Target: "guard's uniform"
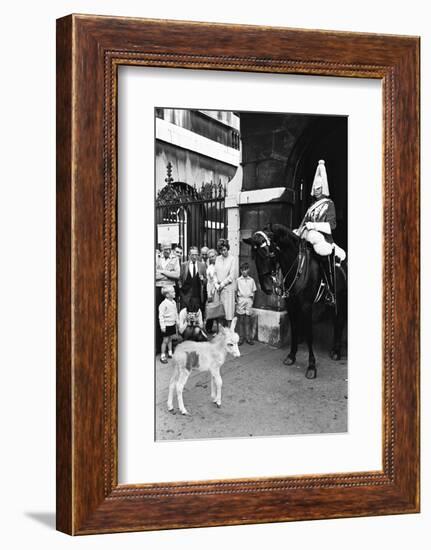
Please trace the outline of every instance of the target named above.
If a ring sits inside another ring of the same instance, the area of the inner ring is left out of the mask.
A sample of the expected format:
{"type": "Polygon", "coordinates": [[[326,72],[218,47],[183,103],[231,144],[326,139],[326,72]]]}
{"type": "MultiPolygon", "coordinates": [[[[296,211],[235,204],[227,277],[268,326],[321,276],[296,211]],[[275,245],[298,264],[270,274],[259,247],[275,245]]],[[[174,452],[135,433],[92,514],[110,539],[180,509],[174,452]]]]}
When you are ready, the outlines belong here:
{"type": "Polygon", "coordinates": [[[324,197],[315,201],[309,208],[306,213],[298,231],[298,234],[312,244],[317,254],[325,256],[331,254],[334,241],[332,236],[332,232],[336,227],[336,215],[335,206],[332,200],[328,197],[324,197]],[[307,222],[311,222],[315,224],[313,229],[307,230],[305,226],[307,222]]]}
{"type": "Polygon", "coordinates": [[[325,301],[330,305],[336,307],[335,276],[335,259],[336,255],[342,262],[345,258],[345,252],[335,244],[332,236],[332,232],[336,226],[336,213],[334,203],[329,197],[329,187],[324,160],[319,160],[310,194],[315,198],[314,202],[308,209],[300,226],[296,232],[299,236],[312,244],[315,251],[321,258],[319,262],[326,287],[325,301]]]}

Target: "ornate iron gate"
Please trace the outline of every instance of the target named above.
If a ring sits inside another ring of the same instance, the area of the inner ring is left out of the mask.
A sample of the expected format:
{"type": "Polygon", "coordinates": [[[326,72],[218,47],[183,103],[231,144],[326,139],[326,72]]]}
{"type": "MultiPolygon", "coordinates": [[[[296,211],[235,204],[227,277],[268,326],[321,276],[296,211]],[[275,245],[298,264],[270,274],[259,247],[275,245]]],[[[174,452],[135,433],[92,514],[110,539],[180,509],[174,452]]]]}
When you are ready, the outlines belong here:
{"type": "Polygon", "coordinates": [[[164,240],[163,234],[171,235],[169,240],[174,244],[180,244],[183,248],[185,256],[191,246],[216,248],[218,239],[227,237],[227,218],[225,206],[226,187],[221,183],[202,183],[201,187],[191,186],[184,182],[174,182],[170,175],[169,164],[168,166],[168,177],[164,180],[168,183],[158,192],[156,199],[156,216],[157,232],[156,236],[157,244],[164,240]]]}

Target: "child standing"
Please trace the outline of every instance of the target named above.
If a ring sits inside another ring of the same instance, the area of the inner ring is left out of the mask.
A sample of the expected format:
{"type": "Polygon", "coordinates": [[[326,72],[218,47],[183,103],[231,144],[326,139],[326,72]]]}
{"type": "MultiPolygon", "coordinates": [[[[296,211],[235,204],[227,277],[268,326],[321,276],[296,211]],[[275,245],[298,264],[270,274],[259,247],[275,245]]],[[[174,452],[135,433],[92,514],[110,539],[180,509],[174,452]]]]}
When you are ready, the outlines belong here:
{"type": "Polygon", "coordinates": [[[253,305],[254,297],[256,290],[256,285],[254,279],[249,276],[249,264],[245,262],[240,265],[241,276],[237,280],[236,296],[238,321],[237,328],[240,338],[239,345],[242,345],[244,341],[244,334],[246,340],[249,345],[254,345],[254,342],[252,338],[252,313],[251,309],[253,305]]]}
{"type": "Polygon", "coordinates": [[[175,299],[175,290],[173,286],[166,286],[161,289],[162,294],[165,298],[159,306],[159,322],[163,338],[161,346],[161,354],[160,361],[165,364],[169,361],[166,355],[166,350],[170,359],[172,356],[172,341],[173,337],[176,333],[176,328],[178,324],[178,314],[175,299]]]}

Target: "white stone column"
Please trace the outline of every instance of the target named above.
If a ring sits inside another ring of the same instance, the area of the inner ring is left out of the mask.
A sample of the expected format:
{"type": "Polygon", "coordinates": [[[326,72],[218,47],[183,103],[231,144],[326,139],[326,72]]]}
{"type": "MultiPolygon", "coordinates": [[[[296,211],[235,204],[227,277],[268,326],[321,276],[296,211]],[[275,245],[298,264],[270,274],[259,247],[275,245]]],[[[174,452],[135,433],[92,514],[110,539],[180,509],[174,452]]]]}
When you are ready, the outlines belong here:
{"type": "Polygon", "coordinates": [[[238,271],[238,262],[240,250],[240,244],[239,240],[240,236],[239,199],[243,178],[243,170],[241,165],[239,165],[237,171],[232,179],[228,184],[227,191],[227,195],[225,199],[225,207],[227,210],[228,239],[230,244],[230,253],[236,258],[237,266],[236,265],[238,271]]]}
{"type": "MultiPolygon", "coordinates": [[[[263,204],[271,200],[278,199],[285,192],[285,188],[283,187],[249,191],[241,191],[243,180],[243,169],[241,164],[240,164],[235,175],[228,184],[227,193],[225,200],[225,207],[227,211],[228,237],[230,245],[230,253],[235,257],[237,273],[239,268],[240,240],[240,215],[239,208],[240,204],[260,203],[263,204]]],[[[252,308],[257,319],[256,326],[256,336],[258,341],[279,347],[285,345],[289,340],[289,325],[288,316],[286,311],[277,311],[252,308]]]]}

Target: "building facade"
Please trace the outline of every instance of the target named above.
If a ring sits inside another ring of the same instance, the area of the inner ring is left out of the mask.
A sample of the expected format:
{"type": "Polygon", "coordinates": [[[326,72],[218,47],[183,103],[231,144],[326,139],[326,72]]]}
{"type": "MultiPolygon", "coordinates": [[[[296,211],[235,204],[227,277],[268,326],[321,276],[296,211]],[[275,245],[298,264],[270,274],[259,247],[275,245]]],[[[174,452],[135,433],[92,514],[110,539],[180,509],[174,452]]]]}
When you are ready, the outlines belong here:
{"type": "Polygon", "coordinates": [[[240,159],[239,117],[231,112],[157,108],[155,120],[156,139],[155,148],[155,169],[157,233],[156,238],[158,244],[163,240],[168,239],[173,243],[181,244],[185,251],[192,245],[214,247],[219,237],[227,237],[228,229],[225,208],[225,198],[229,183],[236,174],[240,159]]]}

